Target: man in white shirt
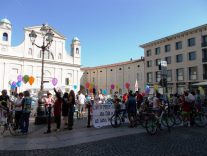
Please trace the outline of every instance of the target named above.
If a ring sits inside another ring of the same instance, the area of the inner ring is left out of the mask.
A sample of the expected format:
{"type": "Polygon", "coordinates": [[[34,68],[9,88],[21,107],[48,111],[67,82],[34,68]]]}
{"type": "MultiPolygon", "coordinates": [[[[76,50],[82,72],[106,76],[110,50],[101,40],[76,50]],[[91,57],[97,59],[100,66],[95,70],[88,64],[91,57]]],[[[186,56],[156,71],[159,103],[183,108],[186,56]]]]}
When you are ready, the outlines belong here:
{"type": "Polygon", "coordinates": [[[15,129],[19,129],[20,127],[20,123],[22,112],[22,107],[23,93],[19,93],[18,97],[14,103],[15,109],[15,129]]]}
{"type": "Polygon", "coordinates": [[[85,105],[86,99],[84,93],[83,95],[81,91],[78,96],[78,105],[79,117],[82,118],[83,118],[83,110],[85,105]]]}

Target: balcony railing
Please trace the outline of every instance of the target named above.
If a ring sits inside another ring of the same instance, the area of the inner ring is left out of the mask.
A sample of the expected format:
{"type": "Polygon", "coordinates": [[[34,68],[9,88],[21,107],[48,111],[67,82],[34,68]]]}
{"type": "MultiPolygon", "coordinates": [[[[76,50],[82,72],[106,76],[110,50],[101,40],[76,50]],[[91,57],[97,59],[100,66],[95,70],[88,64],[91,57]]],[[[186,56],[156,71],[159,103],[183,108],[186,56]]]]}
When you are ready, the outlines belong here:
{"type": "Polygon", "coordinates": [[[202,57],[202,62],[207,62],[207,57],[203,58],[202,57]]]}
{"type": "Polygon", "coordinates": [[[201,46],[203,47],[207,47],[207,42],[203,42],[201,46]]]}
{"type": "Polygon", "coordinates": [[[203,79],[207,79],[207,73],[204,73],[203,75],[203,79]]]}

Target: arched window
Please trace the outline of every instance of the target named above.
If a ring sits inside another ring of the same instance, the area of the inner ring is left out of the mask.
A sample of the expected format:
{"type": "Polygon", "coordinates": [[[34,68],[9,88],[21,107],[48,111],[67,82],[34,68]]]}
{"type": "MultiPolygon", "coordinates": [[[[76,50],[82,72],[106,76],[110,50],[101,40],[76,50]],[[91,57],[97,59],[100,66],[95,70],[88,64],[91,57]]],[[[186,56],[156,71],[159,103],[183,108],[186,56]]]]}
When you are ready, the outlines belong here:
{"type": "Polygon", "coordinates": [[[76,54],[79,54],[79,48],[76,48],[76,54]]]}
{"type": "Polygon", "coordinates": [[[62,57],[61,53],[58,54],[58,59],[61,59],[62,57]]]}
{"type": "Polygon", "coordinates": [[[32,48],[29,48],[28,53],[28,55],[32,55],[32,48]]]}
{"type": "Polygon", "coordinates": [[[8,34],[7,33],[3,33],[3,41],[8,41],[8,34]]]}

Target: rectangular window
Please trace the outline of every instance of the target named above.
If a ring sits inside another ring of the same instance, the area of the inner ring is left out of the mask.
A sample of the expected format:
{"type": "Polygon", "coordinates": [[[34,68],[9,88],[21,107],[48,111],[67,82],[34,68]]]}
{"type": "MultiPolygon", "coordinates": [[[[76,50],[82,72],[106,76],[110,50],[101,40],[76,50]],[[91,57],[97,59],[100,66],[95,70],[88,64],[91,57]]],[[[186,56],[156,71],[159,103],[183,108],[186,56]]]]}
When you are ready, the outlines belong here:
{"type": "Polygon", "coordinates": [[[189,80],[197,80],[197,67],[189,67],[189,80]]]}
{"type": "Polygon", "coordinates": [[[147,62],[147,67],[152,67],[152,60],[148,61],[147,62]]]}
{"type": "Polygon", "coordinates": [[[65,85],[69,85],[69,78],[65,78],[65,85]]]}
{"type": "Polygon", "coordinates": [[[177,55],[176,56],[176,62],[178,63],[183,62],[183,55],[181,54],[177,55]]]}
{"type": "Polygon", "coordinates": [[[165,62],[166,60],[167,64],[171,64],[171,56],[167,56],[169,57],[165,57],[165,62]]]}
{"type": "Polygon", "coordinates": [[[155,48],[155,55],[159,55],[160,53],[160,47],[156,47],[158,48],[155,48]]]}
{"type": "Polygon", "coordinates": [[[169,43],[168,45],[165,45],[165,52],[170,52],[171,48],[169,43]]]}
{"type": "Polygon", "coordinates": [[[147,52],[147,56],[151,56],[151,50],[147,50],[146,54],[147,52]]]}
{"type": "Polygon", "coordinates": [[[156,78],[156,82],[159,82],[161,78],[161,72],[159,71],[158,70],[155,74],[156,78]]]}
{"type": "Polygon", "coordinates": [[[195,60],[196,60],[196,52],[189,52],[189,59],[190,61],[195,60]]]}
{"type": "Polygon", "coordinates": [[[176,50],[182,49],[182,42],[180,41],[178,42],[176,42],[176,50]]]}
{"type": "Polygon", "coordinates": [[[167,82],[172,81],[172,70],[167,70],[167,81],[169,81],[167,82]]]}
{"type": "Polygon", "coordinates": [[[191,38],[189,39],[188,40],[188,45],[189,47],[194,46],[195,46],[195,38],[191,38]]]}
{"type": "Polygon", "coordinates": [[[148,72],[150,73],[147,73],[147,83],[152,83],[153,79],[152,76],[152,72],[148,72]]]}
{"type": "Polygon", "coordinates": [[[184,69],[182,68],[178,68],[180,69],[176,69],[176,73],[177,81],[183,81],[184,79],[184,69]]]}
{"type": "Polygon", "coordinates": [[[206,47],[207,45],[207,35],[203,35],[205,36],[202,36],[202,47],[206,47]]]}
{"type": "Polygon", "coordinates": [[[155,65],[158,66],[160,64],[161,60],[162,59],[156,59],[155,61],[155,65]]]}

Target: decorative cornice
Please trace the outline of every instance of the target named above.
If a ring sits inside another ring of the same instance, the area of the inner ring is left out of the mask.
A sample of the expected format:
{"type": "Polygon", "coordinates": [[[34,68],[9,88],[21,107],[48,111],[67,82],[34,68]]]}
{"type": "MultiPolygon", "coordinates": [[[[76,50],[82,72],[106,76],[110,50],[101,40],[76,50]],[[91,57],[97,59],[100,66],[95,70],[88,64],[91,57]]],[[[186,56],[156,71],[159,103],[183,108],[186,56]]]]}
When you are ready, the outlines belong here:
{"type": "Polygon", "coordinates": [[[195,33],[199,31],[199,32],[203,30],[202,29],[206,30],[207,26],[207,24],[205,24],[191,29],[189,29],[185,31],[180,32],[166,37],[156,40],[140,45],[140,47],[145,48],[149,46],[157,45],[157,44],[165,42],[172,40],[176,38],[183,37],[193,33],[195,33]]]}
{"type": "Polygon", "coordinates": [[[140,62],[144,61],[144,57],[143,57],[140,59],[129,61],[117,63],[106,65],[99,66],[93,67],[84,67],[80,69],[82,70],[92,70],[104,68],[109,68],[119,66],[130,64],[137,63],[135,62],[140,62]]]}
{"type": "MultiPolygon", "coordinates": [[[[0,54],[0,58],[10,59],[14,60],[25,61],[32,62],[41,63],[42,61],[41,57],[40,59],[34,58],[19,57],[18,56],[4,55],[0,54]]],[[[68,63],[65,63],[52,60],[44,60],[44,62],[48,64],[59,65],[65,66],[78,67],[79,67],[80,69],[81,65],[68,63]]]]}

